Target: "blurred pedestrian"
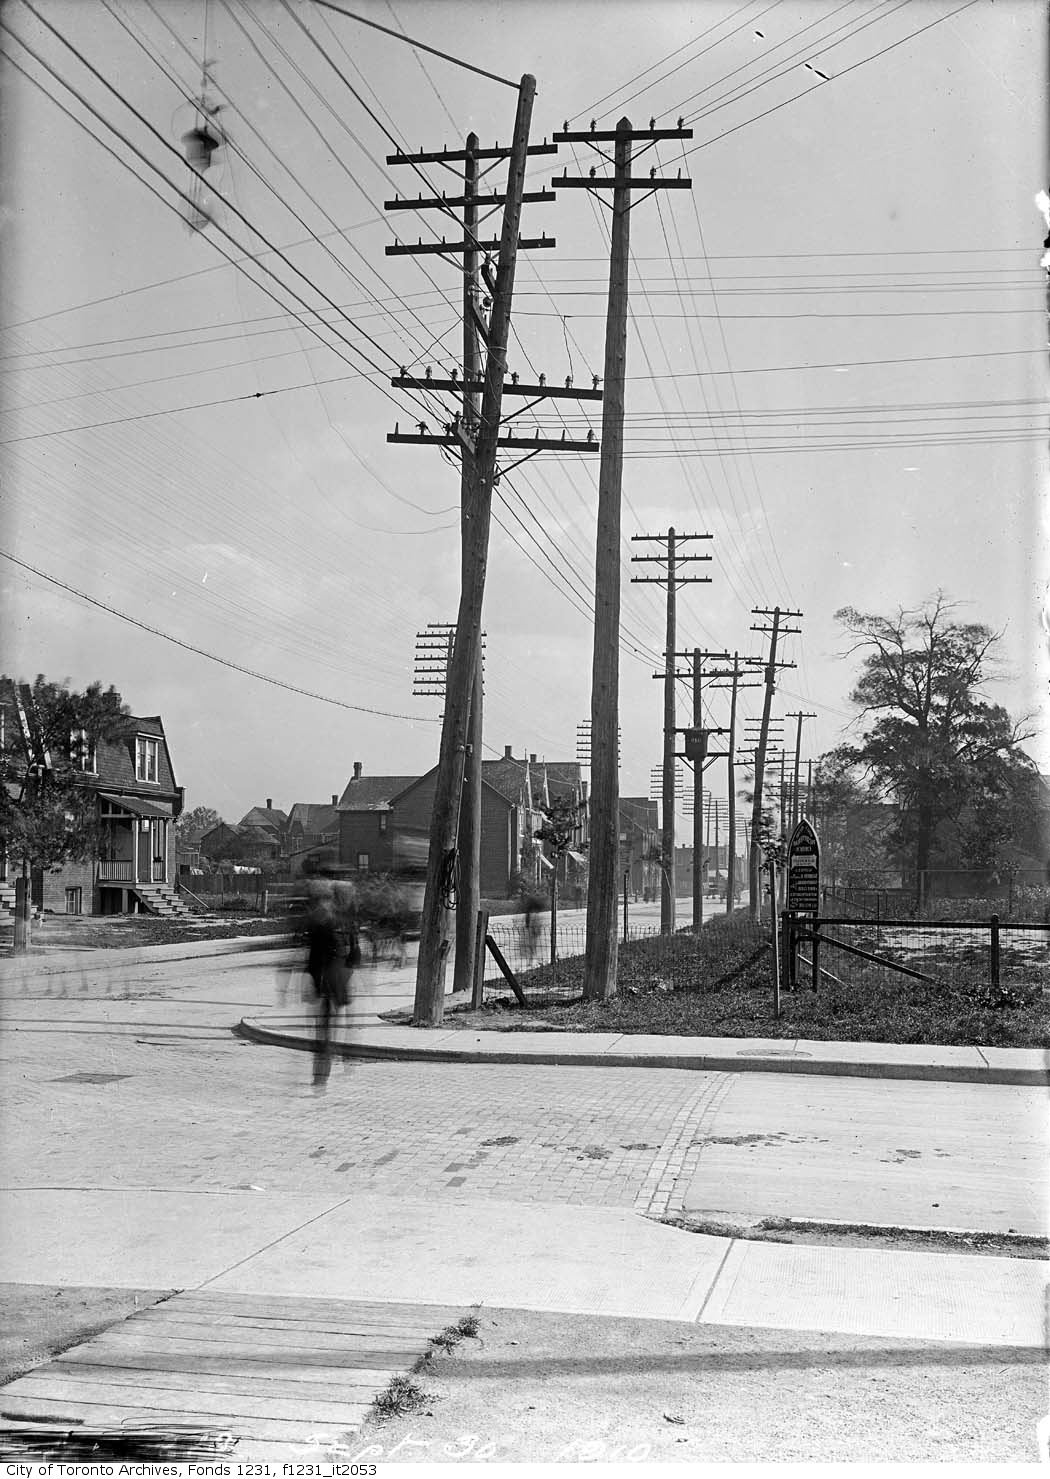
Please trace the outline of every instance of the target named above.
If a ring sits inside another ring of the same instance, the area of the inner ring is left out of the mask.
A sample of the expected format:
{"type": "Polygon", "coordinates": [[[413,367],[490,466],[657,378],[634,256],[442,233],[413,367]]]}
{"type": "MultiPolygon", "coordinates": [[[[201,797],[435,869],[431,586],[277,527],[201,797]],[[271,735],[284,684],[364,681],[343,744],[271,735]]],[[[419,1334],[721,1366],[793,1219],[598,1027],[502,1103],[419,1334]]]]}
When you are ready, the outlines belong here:
{"type": "Polygon", "coordinates": [[[304,900],[301,931],[306,949],[306,969],[317,1014],[312,1080],[315,1091],[323,1091],[330,1075],[333,1037],[340,1013],[348,1004],[351,975],[360,958],[356,926],[355,896],[352,885],[334,881],[323,872],[308,878],[304,900]]]}

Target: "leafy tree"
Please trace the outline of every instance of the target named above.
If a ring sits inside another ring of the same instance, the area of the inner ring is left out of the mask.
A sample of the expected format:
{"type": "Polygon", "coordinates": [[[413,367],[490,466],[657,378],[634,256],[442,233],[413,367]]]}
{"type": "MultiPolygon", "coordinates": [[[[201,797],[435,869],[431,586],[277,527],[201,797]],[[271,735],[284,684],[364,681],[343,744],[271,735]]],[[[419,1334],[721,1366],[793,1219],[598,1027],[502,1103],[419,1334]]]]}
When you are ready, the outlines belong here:
{"type": "Polygon", "coordinates": [[[33,872],[90,857],[98,842],[98,823],[95,791],[84,784],[85,772],[93,771],[92,758],[97,745],[117,737],[129,714],[116,688],[103,689],[98,682],[79,692],[39,675],[30,686],[0,676],[0,703],[3,713],[3,741],[0,747],[0,835],[11,859],[20,862],[24,879],[33,872]]]}
{"type": "Polygon", "coordinates": [[[199,841],[202,836],[222,823],[222,817],[212,808],[202,805],[182,813],[175,823],[174,828],[177,841],[180,846],[199,841]]]}
{"type": "Polygon", "coordinates": [[[1035,768],[1018,747],[1029,734],[1012,722],[1004,707],[988,702],[980,691],[1000,636],[985,625],[954,620],[955,605],[939,593],[917,610],[898,609],[892,618],[844,608],[835,615],[853,639],[849,652],[862,655],[862,670],[850,698],[870,721],[861,742],[842,751],[867,772],[874,796],[896,798],[901,808],[894,839],[914,858],[918,902],[920,906],[939,828],[960,818],[969,806],[981,812],[983,803],[1010,789],[1012,779],[1035,768]]]}
{"type": "Polygon", "coordinates": [[[812,819],[820,840],[823,876],[832,882],[875,887],[885,882],[885,875],[893,860],[886,838],[894,822],[886,817],[886,808],[877,806],[854,755],[847,745],[828,752],[818,759],[814,769],[812,793],[812,819]]]}
{"type": "Polygon", "coordinates": [[[552,865],[550,884],[551,931],[551,964],[556,962],[557,911],[557,887],[559,867],[562,859],[572,844],[578,822],[579,808],[576,802],[564,796],[556,796],[540,806],[544,821],[534,834],[538,841],[547,845],[548,853],[552,865]]]}

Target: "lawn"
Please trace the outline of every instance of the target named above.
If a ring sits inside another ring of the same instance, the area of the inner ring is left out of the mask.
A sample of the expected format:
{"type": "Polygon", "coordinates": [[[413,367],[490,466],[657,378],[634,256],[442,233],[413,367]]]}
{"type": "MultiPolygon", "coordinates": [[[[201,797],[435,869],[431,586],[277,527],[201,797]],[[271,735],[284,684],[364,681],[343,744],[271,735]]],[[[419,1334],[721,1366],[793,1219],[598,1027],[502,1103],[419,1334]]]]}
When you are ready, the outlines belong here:
{"type": "Polygon", "coordinates": [[[741,914],[713,919],[698,937],[690,932],[620,943],[617,996],[606,1002],[582,1001],[583,958],[559,961],[555,975],[549,965],[519,975],[529,1005],[519,1008],[510,993],[487,1000],[482,1010],[453,1009],[445,1015],[446,1026],[505,1030],[534,1029],[727,1037],[803,1038],[813,1040],[1030,1047],[1050,1047],[1050,1000],[1046,967],[1034,962],[1009,972],[997,991],[987,986],[978,958],[962,954],[937,985],[863,964],[832,962],[841,979],[824,978],[817,993],[811,990],[808,971],[796,992],[782,991],[780,1020],[774,1016],[770,933],[741,914]]]}

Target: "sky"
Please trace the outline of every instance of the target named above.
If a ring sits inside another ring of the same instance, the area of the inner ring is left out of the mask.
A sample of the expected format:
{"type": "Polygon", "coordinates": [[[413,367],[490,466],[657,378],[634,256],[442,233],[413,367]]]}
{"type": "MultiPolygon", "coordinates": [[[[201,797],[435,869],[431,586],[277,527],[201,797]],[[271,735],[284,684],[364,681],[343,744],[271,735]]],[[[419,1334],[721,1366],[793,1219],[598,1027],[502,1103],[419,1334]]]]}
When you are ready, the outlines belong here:
{"type": "MultiPolygon", "coordinates": [[[[388,444],[387,433],[452,414],[389,386],[401,366],[447,375],[460,356],[460,276],[445,257],[386,255],[388,244],[441,236],[437,213],[384,210],[392,197],[458,190],[453,170],[386,165],[388,153],[510,141],[519,78],[536,76],[533,143],[560,129],[686,121],[694,139],[661,145],[643,163],[693,186],[638,199],[632,217],[622,522],[621,795],[648,795],[661,752],[665,588],[635,583],[641,534],[711,534],[690,548],[712,556],[678,594],[678,646],[763,655],[762,607],[802,611],[783,647],[774,716],[804,712],[804,760],[858,734],[849,695],[857,670],[835,612],[917,608],[937,591],[1004,635],[989,697],[1035,719],[1030,753],[1049,772],[1047,620],[1045,229],[1035,198],[1046,182],[1044,7],[1035,0],[855,0],[812,2],[339,0],[395,36],[305,0],[8,0],[2,8],[3,235],[0,592],[5,672],[116,685],[135,714],[161,714],[185,800],[236,821],[251,805],[327,801],[353,773],[419,775],[437,761],[440,700],[412,695],[416,633],[455,619],[459,590],[459,470],[435,447],[388,444]],[[206,58],[205,98],[222,136],[195,229],[180,138],[195,124],[206,58]]],[[[495,501],[486,592],[485,754],[572,759],[589,713],[598,457],[545,453],[503,477],[495,501]]],[[[524,206],[523,232],[557,244],[519,255],[508,369],[557,384],[603,374],[609,212],[588,191],[524,206]]],[[[550,401],[518,418],[554,436],[601,431],[597,404],[550,401]]],[[[588,146],[531,160],[529,188],[606,164],[588,146]]],[[[728,694],[708,689],[705,722],[728,723],[728,694]]],[[[741,694],[742,718],[761,713],[758,688],[741,694]]],[[[717,761],[706,782],[724,797],[727,767],[717,761]]],[[[690,722],[690,689],[681,682],[678,724],[690,722]]]]}

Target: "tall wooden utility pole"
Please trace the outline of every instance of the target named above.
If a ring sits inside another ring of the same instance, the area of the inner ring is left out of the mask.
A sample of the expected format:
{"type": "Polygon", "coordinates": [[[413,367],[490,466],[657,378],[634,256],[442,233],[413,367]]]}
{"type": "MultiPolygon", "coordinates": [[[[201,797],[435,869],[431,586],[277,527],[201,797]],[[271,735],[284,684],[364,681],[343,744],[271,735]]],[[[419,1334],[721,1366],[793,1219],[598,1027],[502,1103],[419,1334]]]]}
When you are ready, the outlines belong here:
{"type": "MultiPolygon", "coordinates": [[[[480,903],[483,662],[479,643],[471,688],[468,740],[459,823],[460,874],[456,896],[455,942],[453,991],[465,993],[473,989],[480,903]]],[[[477,425],[482,403],[478,387],[484,368],[480,336],[481,312],[480,254],[477,247],[479,224],[477,199],[479,174],[477,134],[471,132],[466,140],[463,180],[463,268],[462,421],[467,428],[477,425]]],[[[464,589],[470,578],[467,557],[470,540],[470,472],[465,458],[461,468],[461,582],[464,589]]]]}
{"type": "Polygon", "coordinates": [[[817,717],[815,713],[804,711],[796,711],[786,715],[787,718],[795,718],[797,722],[791,807],[791,824],[792,830],[799,819],[801,814],[799,800],[801,739],[802,725],[804,719],[817,717]]]}
{"type": "Polygon", "coordinates": [[[735,772],[737,705],[738,692],[741,687],[756,687],[758,684],[741,684],[740,680],[745,671],[741,666],[739,652],[734,652],[732,670],[709,674],[710,678],[729,679],[731,683],[729,738],[727,753],[728,820],[726,913],[731,913],[734,907],[736,884],[736,795],[735,772]]]}
{"type": "MultiPolygon", "coordinates": [[[[685,562],[710,561],[710,555],[679,555],[678,544],[713,537],[709,534],[678,534],[672,526],[665,535],[634,535],[632,541],[666,542],[666,554],[632,556],[632,563],[660,563],[666,565],[666,573],[653,576],[633,576],[631,582],[667,584],[667,601],[664,688],[661,881],[661,934],[674,934],[676,918],[675,842],[675,768],[677,736],[675,695],[676,667],[676,599],[678,586],[693,583],[710,583],[710,577],[678,575],[678,565],[685,562]]],[[[697,860],[694,855],[694,876],[697,860]]]]}
{"type": "Polygon", "coordinates": [[[690,139],[693,131],[681,128],[633,130],[629,118],[620,118],[615,131],[563,132],[552,135],[556,143],[585,143],[602,153],[601,144],[614,144],[614,177],[555,178],[554,187],[612,191],[611,255],[606,325],[602,442],[597,513],[591,719],[591,829],[584,997],[604,1000],[615,993],[617,953],[617,899],[619,876],[619,802],[617,760],[620,593],[620,518],[623,452],[623,429],[629,278],[629,221],[633,189],[691,188],[690,180],[662,180],[655,177],[631,178],[633,142],[690,139]]]}
{"type": "Polygon", "coordinates": [[[752,624],[751,630],[770,634],[769,658],[765,665],[765,691],[760,732],[755,755],[755,777],[749,858],[749,910],[752,918],[758,918],[760,909],[761,861],[762,800],[765,762],[772,702],[778,667],[795,667],[793,663],[777,662],[777,650],[779,638],[790,633],[798,633],[801,628],[781,627],[781,617],[802,617],[802,611],[783,611],[777,606],[771,611],[765,608],[753,608],[752,614],[759,616],[772,616],[772,627],[752,624]]]}
{"type": "MultiPolygon", "coordinates": [[[[693,815],[692,918],[693,927],[698,933],[703,923],[703,857],[704,853],[703,820],[703,761],[693,761],[693,815]]],[[[692,719],[694,730],[703,728],[701,677],[702,654],[699,648],[693,650],[692,673],[693,684],[692,701],[692,719]]]]}
{"type": "Polygon", "coordinates": [[[554,238],[524,239],[518,234],[523,203],[554,200],[553,191],[524,192],[527,157],[557,152],[555,144],[528,145],[536,83],[527,73],[521,82],[511,148],[480,148],[472,135],[464,151],[448,150],[387,156],[389,164],[464,166],[464,195],[386,201],[390,210],[434,210],[451,215],[464,210],[462,240],[388,245],[386,255],[430,254],[465,258],[467,285],[464,292],[464,377],[441,378],[402,371],[390,384],[423,395],[450,393],[462,398],[460,411],[437,433],[421,420],[415,433],[402,433],[398,424],[387,441],[447,447],[462,457],[462,588],[446,688],[446,699],[432,813],[413,1020],[419,1026],[438,1026],[442,1019],[451,909],[466,881],[464,904],[457,909],[457,934],[462,955],[455,979],[461,984],[475,949],[473,927],[478,897],[481,727],[480,640],[493,488],[499,476],[496,461],[499,448],[513,447],[522,462],[545,450],[598,453],[599,445],[591,433],[586,440],[568,441],[536,435],[518,439],[500,435],[503,394],[531,396],[535,402],[553,395],[582,399],[602,399],[600,390],[547,390],[542,376],[540,385],[504,384],[517,253],[519,249],[554,248],[554,238]],[[478,161],[509,161],[505,193],[478,194],[478,161]],[[499,241],[478,237],[478,209],[504,206],[499,241]],[[461,860],[458,845],[465,787],[469,822],[465,858],[461,860]],[[478,301],[477,262],[483,256],[479,275],[492,301],[487,319],[478,301]],[[483,370],[475,334],[486,345],[483,370]],[[495,276],[487,259],[498,251],[495,276]]]}

